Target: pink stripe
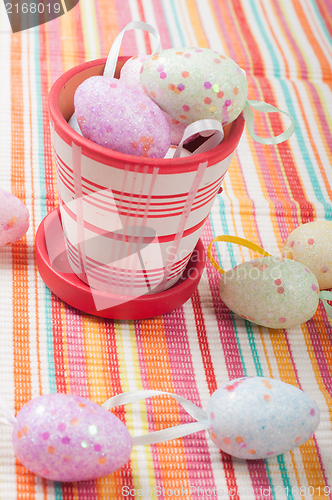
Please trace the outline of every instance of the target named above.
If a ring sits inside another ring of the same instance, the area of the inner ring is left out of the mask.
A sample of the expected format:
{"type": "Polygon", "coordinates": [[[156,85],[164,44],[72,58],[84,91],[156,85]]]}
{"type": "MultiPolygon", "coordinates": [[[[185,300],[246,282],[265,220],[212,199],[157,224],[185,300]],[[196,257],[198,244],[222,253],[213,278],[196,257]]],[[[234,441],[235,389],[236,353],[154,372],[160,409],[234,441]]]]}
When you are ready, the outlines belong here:
{"type": "MultiPolygon", "coordinates": [[[[332,139],[331,130],[325,116],[329,114],[330,108],[323,108],[322,103],[321,97],[317,91],[317,88],[314,83],[308,81],[304,82],[307,86],[309,90],[312,95],[312,99],[314,103],[314,111],[316,115],[317,113],[317,118],[323,130],[324,134],[326,138],[326,145],[330,152],[332,157],[332,139]]],[[[329,101],[325,100],[326,104],[329,101]]]]}
{"type": "MultiPolygon", "coordinates": [[[[48,49],[50,50],[51,56],[47,58],[47,62],[50,68],[50,81],[51,85],[60,77],[63,72],[62,53],[57,47],[55,51],[54,49],[58,42],[61,38],[60,21],[58,17],[52,21],[52,36],[48,38],[49,45],[48,49]]],[[[41,62],[45,64],[45,61],[41,61],[41,62]]]]}
{"type": "MultiPolygon", "coordinates": [[[[297,213],[297,207],[295,202],[288,191],[282,170],[281,171],[280,161],[274,148],[270,148],[268,152],[265,152],[264,146],[254,141],[254,145],[264,181],[264,185],[267,191],[269,199],[273,201],[274,207],[277,217],[276,223],[277,222],[280,234],[283,240],[286,240],[288,236],[287,225],[285,215],[285,208],[288,208],[287,213],[290,212],[295,226],[299,224],[297,213]],[[283,199],[281,198],[281,194],[275,191],[275,180],[271,177],[271,173],[274,169],[270,167],[266,158],[266,154],[271,156],[273,160],[273,165],[278,176],[278,180],[281,186],[283,199]]],[[[269,119],[263,114],[262,119],[264,126],[264,135],[269,136],[270,132],[267,122],[268,119],[272,121],[276,118],[271,115],[269,119]]],[[[258,99],[258,89],[255,79],[251,78],[250,80],[258,99]]]]}
{"type": "MultiPolygon", "coordinates": [[[[106,237],[111,237],[110,233],[106,233],[106,235],[104,230],[85,221],[84,224],[85,227],[93,232],[97,235],[102,235],[106,237]]],[[[196,225],[184,231],[182,237],[186,237],[195,232],[205,223],[206,217],[196,225]]],[[[170,234],[168,235],[157,235],[159,243],[163,243],[175,240],[174,239],[174,234],[170,234]]],[[[63,204],[61,209],[65,210],[68,215],[76,222],[76,215],[69,209],[67,205],[63,204]]]]}
{"type": "Polygon", "coordinates": [[[99,1],[96,1],[94,5],[95,5],[95,9],[97,21],[98,31],[98,38],[100,49],[100,54],[106,54],[105,49],[104,41],[103,36],[103,31],[102,27],[103,23],[102,22],[100,10],[99,5],[99,1]]]}
{"type": "MultiPolygon", "coordinates": [[[[225,357],[225,363],[230,379],[238,378],[244,376],[244,373],[242,363],[240,356],[236,337],[234,327],[230,326],[225,331],[225,325],[232,325],[232,317],[229,309],[221,302],[219,294],[219,285],[220,279],[219,275],[211,264],[207,259],[206,269],[210,288],[212,292],[212,297],[214,308],[219,313],[216,315],[221,343],[225,357]]],[[[204,244],[207,247],[214,237],[212,231],[210,221],[208,219],[201,237],[204,244]]]]}
{"type": "Polygon", "coordinates": [[[85,250],[84,235],[84,227],[83,204],[82,194],[81,173],[81,148],[72,143],[72,155],[73,169],[75,192],[76,205],[77,219],[77,233],[78,249],[80,265],[80,272],[84,272],[86,268],[85,250]]]}
{"type": "MultiPolygon", "coordinates": [[[[76,395],[90,399],[90,394],[88,382],[87,365],[84,354],[85,352],[84,337],[81,317],[75,309],[66,307],[66,317],[65,322],[66,326],[65,330],[67,351],[68,371],[68,377],[70,388],[69,392],[76,395]]],[[[87,494],[90,494],[89,498],[98,498],[97,489],[95,481],[90,481],[86,482],[78,483],[78,499],[83,500],[87,498],[87,494]]]]}
{"type": "MultiPolygon", "coordinates": [[[[116,13],[119,33],[124,29],[127,24],[133,20],[131,16],[128,0],[114,0],[116,8],[116,13]]],[[[137,54],[137,48],[135,35],[134,30],[128,30],[125,34],[123,38],[120,50],[120,54],[123,55],[132,56],[137,54]]]]}
{"type": "MultiPolygon", "coordinates": [[[[141,324],[139,320],[134,321],[136,343],[139,363],[141,382],[143,390],[147,390],[151,389],[148,375],[147,375],[150,371],[150,367],[146,364],[144,352],[144,346],[142,338],[143,332],[142,334],[141,324]]],[[[158,444],[152,444],[150,447],[152,457],[152,461],[155,481],[157,486],[163,487],[162,478],[162,472],[159,459],[158,448],[158,444]]],[[[148,415],[154,415],[154,410],[152,400],[151,398],[147,398],[145,401],[146,406],[148,415]]],[[[148,432],[150,433],[156,431],[156,428],[154,419],[150,418],[147,421],[148,432]]],[[[160,496],[160,499],[163,499],[163,496],[160,496]]]]}
{"type": "MultiPolygon", "coordinates": [[[[320,375],[327,391],[331,394],[332,388],[332,379],[330,369],[327,362],[326,355],[323,350],[322,343],[319,330],[317,328],[315,320],[311,318],[306,324],[310,338],[311,343],[317,364],[319,367],[320,375]]],[[[329,338],[329,345],[325,348],[331,350],[332,346],[329,338]]],[[[300,389],[302,387],[299,385],[300,389]]]]}
{"type": "MultiPolygon", "coordinates": [[[[221,342],[223,351],[225,355],[225,361],[230,380],[244,376],[244,372],[234,328],[233,326],[225,330],[225,325],[231,325],[232,323],[230,310],[222,304],[219,295],[219,283],[220,279],[218,274],[208,261],[206,267],[210,287],[212,294],[214,307],[217,312],[218,309],[217,319],[221,342]],[[223,310],[221,311],[222,306],[223,310]]],[[[269,489],[270,483],[264,460],[258,460],[254,461],[248,460],[247,463],[248,469],[254,490],[257,498],[261,498],[261,492],[258,487],[269,489]]],[[[201,238],[207,246],[213,238],[210,222],[209,219],[201,238]]]]}
{"type": "MultiPolygon", "coordinates": [[[[299,46],[296,42],[288,25],[287,20],[283,15],[282,11],[280,7],[279,0],[274,0],[273,2],[277,15],[284,30],[287,38],[285,41],[288,41],[288,45],[290,45],[295,53],[300,66],[300,73],[297,78],[301,78],[307,81],[308,77],[307,65],[304,59],[300,50],[299,51],[299,46]]],[[[289,20],[292,24],[292,21],[289,16],[289,20]]]]}
{"type": "MultiPolygon", "coordinates": [[[[190,192],[185,192],[177,194],[169,195],[146,195],[142,193],[135,193],[125,192],[123,188],[121,192],[112,188],[108,188],[104,185],[100,185],[82,176],[82,191],[84,195],[91,196],[91,192],[99,196],[108,199],[104,192],[110,191],[115,201],[124,200],[126,196],[132,199],[138,198],[139,200],[148,198],[152,200],[165,200],[165,203],[150,203],[150,206],[166,206],[182,203],[181,208],[187,197],[190,192]],[[89,185],[98,188],[94,189],[90,188],[89,185]],[[116,196],[116,195],[120,195],[120,199],[116,196]],[[174,199],[176,201],[169,201],[174,199]]],[[[70,191],[73,192],[73,170],[54,152],[56,159],[56,164],[63,179],[67,182],[67,186],[70,191]]],[[[216,180],[207,185],[200,188],[197,192],[200,195],[196,198],[199,200],[204,196],[212,192],[214,188],[219,189],[220,185],[226,174],[226,171],[216,180]]],[[[152,167],[152,171],[148,173],[154,175],[156,167],[152,167]]],[[[133,201],[134,205],[137,202],[133,201]]],[[[146,171],[143,176],[147,174],[146,171]]],[[[128,183],[124,183],[125,186],[128,183]]],[[[199,201],[195,201],[197,204],[199,201]]]]}
{"type": "MultiPolygon", "coordinates": [[[[196,382],[192,375],[195,371],[188,338],[188,333],[186,325],[186,320],[182,307],[164,317],[164,322],[165,338],[167,345],[168,358],[172,374],[172,383],[174,387],[174,392],[188,399],[198,406],[202,406],[196,382]]],[[[192,486],[199,487],[202,476],[204,478],[204,489],[212,489],[216,487],[214,480],[210,454],[207,443],[205,430],[182,438],[186,458],[188,462],[187,471],[188,477],[192,486]],[[199,475],[197,478],[196,471],[192,471],[189,464],[193,456],[197,457],[199,454],[200,460],[199,475]]],[[[179,406],[179,415],[181,424],[187,423],[193,421],[192,417],[188,416],[187,412],[179,406]]],[[[201,500],[203,495],[199,491],[196,493],[192,493],[191,498],[201,500]]]]}
{"type": "MultiPolygon", "coordinates": [[[[225,1],[221,3],[220,0],[212,0],[215,17],[220,27],[220,30],[223,34],[223,40],[227,47],[228,51],[228,56],[236,61],[238,60],[240,53],[245,61],[245,67],[250,69],[250,64],[247,56],[247,52],[241,40],[241,36],[236,38],[238,46],[233,43],[231,37],[227,36],[228,30],[227,24],[223,21],[227,17],[231,22],[234,18],[233,13],[229,11],[229,3],[225,1]]],[[[233,22],[234,33],[237,33],[237,28],[233,22]]]]}
{"type": "Polygon", "coordinates": [[[164,12],[161,0],[153,0],[153,4],[155,16],[157,24],[156,28],[158,29],[160,35],[162,48],[163,50],[174,47],[170,37],[168,28],[165,20],[166,18],[165,12],[164,12]]]}
{"type": "Polygon", "coordinates": [[[183,237],[185,227],[196,195],[200,184],[202,180],[208,164],[208,162],[203,163],[199,164],[195,178],[191,188],[189,192],[188,196],[178,228],[178,230],[174,238],[173,244],[169,254],[169,257],[166,262],[165,267],[165,272],[164,277],[160,285],[160,292],[167,282],[171,270],[175,260],[177,251],[182,237],[183,237]]]}
{"type": "MultiPolygon", "coordinates": [[[[89,398],[89,390],[87,380],[86,366],[84,354],[84,340],[82,330],[82,326],[81,315],[77,314],[77,311],[65,305],[65,319],[64,321],[65,327],[68,367],[69,392],[78,395],[89,398]]],[[[62,54],[57,45],[61,38],[60,27],[60,20],[57,18],[52,21],[52,36],[48,38],[49,45],[48,51],[53,57],[47,57],[47,61],[50,69],[50,83],[52,84],[63,74],[62,54]]],[[[98,497],[95,481],[78,483],[78,499],[82,499],[87,498],[87,494],[91,499],[98,497]]],[[[72,486],[68,484],[62,488],[63,494],[63,498],[69,498],[73,490],[72,486]]],[[[44,60],[41,60],[41,64],[46,64],[44,60]]]]}

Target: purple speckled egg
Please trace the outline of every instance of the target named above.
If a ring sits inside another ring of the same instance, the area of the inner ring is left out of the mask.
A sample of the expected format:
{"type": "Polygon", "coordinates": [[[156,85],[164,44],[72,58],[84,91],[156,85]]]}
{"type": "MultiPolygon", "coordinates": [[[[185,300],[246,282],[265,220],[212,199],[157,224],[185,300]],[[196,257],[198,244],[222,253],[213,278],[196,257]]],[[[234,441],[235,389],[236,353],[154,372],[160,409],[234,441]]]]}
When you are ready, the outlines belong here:
{"type": "Polygon", "coordinates": [[[21,200],[12,194],[1,188],[0,189],[0,246],[3,246],[11,244],[19,240],[25,234],[29,227],[29,211],[21,200]]]}
{"type": "Polygon", "coordinates": [[[163,158],[170,147],[170,131],[166,118],[160,109],[149,97],[117,79],[100,76],[95,76],[86,80],[77,88],[74,98],[75,112],[78,123],[84,137],[104,147],[127,154],[146,157],[163,158]]]}
{"type": "Polygon", "coordinates": [[[312,435],[318,426],[320,419],[320,411],[318,406],[311,397],[293,385],[276,380],[263,377],[248,377],[235,379],[215,391],[211,397],[207,409],[210,425],[210,434],[214,442],[220,449],[233,456],[244,459],[261,459],[287,452],[307,441],[312,435]]]}
{"type": "Polygon", "coordinates": [[[13,443],[15,454],[22,464],[34,473],[47,479],[69,482],[93,479],[107,475],[122,467],[128,461],[132,448],[132,439],[125,425],[114,415],[99,405],[84,398],[65,394],[52,394],[35,398],[31,400],[21,408],[17,415],[17,421],[13,430],[13,443]]]}

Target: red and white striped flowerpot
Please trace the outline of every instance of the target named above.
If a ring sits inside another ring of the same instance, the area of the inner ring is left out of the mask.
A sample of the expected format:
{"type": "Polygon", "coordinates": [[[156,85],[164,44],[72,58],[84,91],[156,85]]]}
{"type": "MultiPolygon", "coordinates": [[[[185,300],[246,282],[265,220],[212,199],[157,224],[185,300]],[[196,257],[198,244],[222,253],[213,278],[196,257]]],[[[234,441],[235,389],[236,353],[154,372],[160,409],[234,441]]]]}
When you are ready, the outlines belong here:
{"type": "MultiPolygon", "coordinates": [[[[56,168],[61,217],[70,265],[75,274],[91,287],[109,293],[140,296],[165,290],[175,284],[180,277],[198,241],[215,198],[219,190],[243,131],[244,121],[241,114],[233,123],[228,135],[220,145],[205,153],[174,159],[160,159],[132,156],[104,148],[77,134],[67,123],[74,111],[74,94],[78,86],[89,77],[103,74],[106,58],[79,65],[63,74],[54,84],[49,96],[50,123],[56,168]]],[[[127,58],[119,58],[117,69],[118,74],[127,58]]]]}

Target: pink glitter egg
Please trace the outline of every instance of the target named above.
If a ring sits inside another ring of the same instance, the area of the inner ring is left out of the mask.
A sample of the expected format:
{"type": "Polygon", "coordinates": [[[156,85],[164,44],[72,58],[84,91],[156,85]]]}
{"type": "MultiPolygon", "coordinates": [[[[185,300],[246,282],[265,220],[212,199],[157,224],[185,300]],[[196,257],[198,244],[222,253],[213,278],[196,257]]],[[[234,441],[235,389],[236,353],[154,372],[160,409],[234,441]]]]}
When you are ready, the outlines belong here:
{"type": "Polygon", "coordinates": [[[125,83],[130,86],[142,90],[140,82],[140,73],[142,66],[143,62],[150,56],[146,55],[135,55],[126,61],[120,72],[120,78],[121,82],[125,83]]]}
{"type": "Polygon", "coordinates": [[[99,405],[84,398],[76,396],[63,394],[52,394],[34,398],[24,405],[18,413],[13,431],[13,443],[15,454],[22,464],[34,473],[47,479],[69,482],[93,479],[107,475],[122,467],[128,461],[132,448],[132,439],[125,425],[114,415],[99,405]]]}
{"type": "Polygon", "coordinates": [[[0,188],[0,246],[3,246],[11,244],[19,240],[25,234],[29,227],[29,211],[21,200],[12,194],[0,188]]]}
{"type": "MultiPolygon", "coordinates": [[[[144,92],[140,82],[140,73],[142,69],[142,65],[146,59],[151,56],[145,55],[136,55],[126,61],[120,72],[120,81],[129,85],[139,91],[144,92]]],[[[185,130],[188,124],[183,123],[173,118],[169,115],[163,111],[164,114],[170,129],[170,140],[172,145],[178,145],[182,139],[185,130]]],[[[184,142],[187,143],[192,140],[199,135],[195,133],[195,135],[184,142]]]]}
{"type": "Polygon", "coordinates": [[[77,88],[74,99],[75,111],[77,121],[84,137],[104,147],[127,154],[146,157],[163,158],[170,147],[170,132],[168,124],[161,110],[149,97],[117,79],[100,76],[95,76],[86,80],[77,88]]]}

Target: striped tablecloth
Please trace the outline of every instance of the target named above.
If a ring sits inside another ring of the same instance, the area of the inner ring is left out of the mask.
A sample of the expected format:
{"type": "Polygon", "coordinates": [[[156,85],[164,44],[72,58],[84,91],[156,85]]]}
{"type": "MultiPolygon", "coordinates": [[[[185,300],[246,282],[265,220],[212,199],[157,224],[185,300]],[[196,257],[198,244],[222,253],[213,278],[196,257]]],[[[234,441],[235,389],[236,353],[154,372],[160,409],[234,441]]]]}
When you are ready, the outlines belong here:
{"type": "MultiPolygon", "coordinates": [[[[218,297],[219,275],[208,261],[197,290],[182,307],[161,317],[146,320],[116,321],[90,316],[68,306],[51,293],[40,277],[35,262],[34,242],[37,228],[44,217],[57,206],[58,200],[48,118],[48,92],[53,82],[65,71],[82,62],[106,56],[117,34],[130,20],[144,20],[160,31],[162,48],[188,46],[209,47],[234,59],[247,73],[250,99],[262,100],[291,113],[296,123],[296,130],[291,139],[277,146],[259,145],[245,131],[224,182],[224,192],[217,197],[202,236],[205,248],[216,234],[230,234],[246,238],[279,256],[283,243],[294,228],[309,221],[332,219],[332,114],[331,72],[332,54],[332,4],[329,0],[80,0],[78,5],[64,15],[46,24],[12,34],[3,3],[0,10],[0,146],[1,156],[0,185],[23,200],[30,212],[30,227],[25,237],[11,246],[0,248],[0,340],[0,392],[15,412],[36,395],[58,392],[80,395],[99,403],[120,392],[145,389],[155,389],[177,393],[205,409],[212,392],[232,379],[242,376],[264,376],[290,383],[302,389],[315,399],[321,410],[321,422],[314,436],[299,448],[268,460],[240,461],[219,451],[205,430],[184,438],[149,446],[135,446],[127,466],[107,477],[83,483],[54,483],[33,475],[14,458],[10,427],[0,424],[0,499],[79,500],[136,498],[187,499],[224,498],[237,499],[332,498],[332,325],[322,305],[306,324],[287,330],[269,330],[246,321],[229,311],[218,297]]],[[[157,397],[114,410],[133,435],[182,423],[191,419],[173,399],[157,397]]],[[[132,31],[125,35],[121,50],[122,55],[151,53],[150,38],[142,32],[132,31]]],[[[221,265],[227,269],[251,258],[250,252],[235,245],[226,245],[220,251],[221,265]]],[[[279,134],[286,128],[280,114],[256,117],[259,135],[279,134]]]]}

